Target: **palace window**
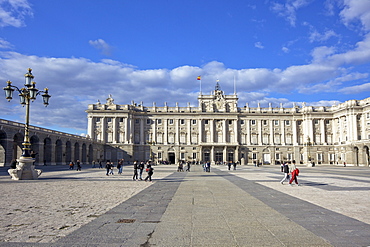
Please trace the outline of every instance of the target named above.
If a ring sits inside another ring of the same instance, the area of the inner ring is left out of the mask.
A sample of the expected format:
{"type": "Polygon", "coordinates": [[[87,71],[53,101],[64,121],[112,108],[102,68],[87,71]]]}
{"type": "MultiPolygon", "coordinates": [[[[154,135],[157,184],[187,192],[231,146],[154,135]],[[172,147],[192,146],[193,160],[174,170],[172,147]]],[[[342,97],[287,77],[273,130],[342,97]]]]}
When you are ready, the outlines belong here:
{"type": "Polygon", "coordinates": [[[157,124],[161,125],[162,123],[162,119],[157,119],[157,124]]]}
{"type": "Polygon", "coordinates": [[[279,120],[274,120],[274,125],[277,126],[279,125],[279,120]]]}
{"type": "Polygon", "coordinates": [[[251,120],[251,125],[255,125],[256,124],[256,120],[251,120]]]}
{"type": "Polygon", "coordinates": [[[151,119],[147,119],[147,125],[150,125],[151,123],[151,119]]]}
{"type": "Polygon", "coordinates": [[[289,120],[285,120],[285,123],[288,127],[290,125],[290,121],[289,120]]]}
{"type": "Polygon", "coordinates": [[[185,120],[183,119],[181,119],[180,122],[181,125],[184,125],[185,124],[185,120]]]}
{"type": "Polygon", "coordinates": [[[195,125],[197,121],[193,119],[192,122],[193,125],[195,125]]]}
{"type": "Polygon", "coordinates": [[[173,119],[169,119],[169,124],[171,124],[171,126],[174,122],[174,120],[173,119]]]}

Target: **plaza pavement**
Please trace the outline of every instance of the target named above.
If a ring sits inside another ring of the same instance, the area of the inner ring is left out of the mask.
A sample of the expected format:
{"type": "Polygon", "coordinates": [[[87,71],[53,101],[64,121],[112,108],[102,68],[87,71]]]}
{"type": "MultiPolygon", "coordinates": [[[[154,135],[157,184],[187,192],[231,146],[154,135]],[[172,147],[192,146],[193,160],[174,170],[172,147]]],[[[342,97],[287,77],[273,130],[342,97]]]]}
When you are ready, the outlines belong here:
{"type": "Polygon", "coordinates": [[[200,166],[192,166],[191,172],[176,172],[176,167],[172,165],[155,166],[153,183],[141,181],[132,181],[132,167],[124,167],[123,175],[105,176],[105,170],[84,166],[81,172],[70,170],[65,166],[41,167],[44,171],[39,180],[12,181],[6,173],[7,168],[0,168],[1,199],[0,204],[0,246],[180,246],[370,246],[370,167],[338,167],[328,166],[306,167],[300,166],[299,186],[280,185],[279,181],[283,176],[279,166],[238,166],[236,170],[228,171],[226,166],[213,166],[210,173],[204,172],[200,166]]]}

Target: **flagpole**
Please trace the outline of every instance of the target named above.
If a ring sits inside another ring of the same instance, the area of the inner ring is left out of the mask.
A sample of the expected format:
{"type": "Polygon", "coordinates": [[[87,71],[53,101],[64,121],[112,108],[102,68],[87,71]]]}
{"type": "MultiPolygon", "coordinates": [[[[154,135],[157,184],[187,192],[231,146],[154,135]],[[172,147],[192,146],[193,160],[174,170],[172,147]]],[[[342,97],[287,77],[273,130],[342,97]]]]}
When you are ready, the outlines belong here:
{"type": "Polygon", "coordinates": [[[199,76],[198,75],[197,80],[199,80],[200,84],[200,93],[198,94],[202,95],[202,91],[201,82],[201,76],[199,76]]]}
{"type": "Polygon", "coordinates": [[[234,95],[236,95],[236,85],[235,74],[234,77],[234,95]]]}
{"type": "Polygon", "coordinates": [[[201,78],[200,81],[200,95],[202,95],[202,87],[201,78]]]}

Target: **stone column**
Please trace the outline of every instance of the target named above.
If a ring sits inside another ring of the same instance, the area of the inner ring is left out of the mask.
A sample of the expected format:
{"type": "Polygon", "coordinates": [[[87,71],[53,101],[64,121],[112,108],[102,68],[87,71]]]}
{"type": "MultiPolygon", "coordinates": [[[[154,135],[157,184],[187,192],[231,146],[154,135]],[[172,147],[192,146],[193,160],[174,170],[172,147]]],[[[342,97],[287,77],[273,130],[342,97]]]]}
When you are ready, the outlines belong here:
{"type": "Polygon", "coordinates": [[[168,143],[168,121],[169,121],[168,119],[164,119],[163,121],[164,127],[164,138],[163,142],[166,146],[168,143]]]}
{"type": "Polygon", "coordinates": [[[319,122],[320,120],[320,124],[321,140],[321,144],[327,144],[326,137],[325,123],[325,119],[320,119],[319,122]]]}
{"type": "Polygon", "coordinates": [[[233,119],[234,127],[233,125],[234,129],[234,143],[238,143],[239,141],[238,139],[239,135],[238,128],[239,130],[238,125],[238,121],[236,118],[234,121],[233,119]]]}
{"type": "Polygon", "coordinates": [[[210,128],[210,143],[214,143],[214,120],[212,119],[209,120],[210,128]]]}
{"type": "Polygon", "coordinates": [[[282,145],[286,145],[286,141],[285,126],[285,120],[281,120],[280,122],[281,128],[280,126],[281,130],[281,134],[280,141],[282,145]]]}
{"type": "Polygon", "coordinates": [[[199,131],[199,143],[200,145],[203,141],[203,122],[202,124],[203,120],[201,119],[197,120],[199,121],[198,125],[199,131]]]}
{"type": "Polygon", "coordinates": [[[93,131],[95,129],[95,125],[94,127],[93,125],[95,121],[93,117],[89,116],[88,119],[88,128],[87,132],[91,139],[95,140],[96,139],[93,131]]]}
{"type": "Polygon", "coordinates": [[[107,142],[106,135],[106,119],[107,118],[103,117],[101,119],[101,141],[106,142],[107,142]]]}
{"type": "Polygon", "coordinates": [[[180,131],[179,122],[180,120],[178,119],[174,119],[175,123],[175,144],[179,145],[180,143],[180,131]]]}
{"type": "Polygon", "coordinates": [[[271,145],[275,145],[274,130],[274,120],[272,120],[268,123],[270,123],[270,137],[269,144],[271,145]]]}
{"type": "Polygon", "coordinates": [[[293,131],[293,141],[292,139],[293,145],[298,145],[297,130],[297,120],[292,120],[292,123],[293,127],[292,125],[293,131]]]}
{"type": "Polygon", "coordinates": [[[142,118],[140,118],[140,144],[143,145],[145,144],[144,135],[144,119],[142,118]]]}
{"type": "Polygon", "coordinates": [[[191,140],[192,136],[191,132],[192,134],[191,127],[191,123],[192,125],[191,121],[193,120],[189,119],[185,122],[187,125],[187,139],[186,141],[187,145],[191,145],[191,140]]]}
{"type": "Polygon", "coordinates": [[[224,121],[222,122],[223,124],[222,129],[223,127],[223,138],[222,142],[225,143],[227,142],[227,137],[228,133],[227,128],[227,121],[226,119],[221,121],[224,121]]]}
{"type": "Polygon", "coordinates": [[[130,129],[128,125],[129,123],[128,118],[129,117],[125,118],[124,119],[125,133],[123,142],[126,144],[127,144],[129,139],[129,135],[130,129]]]}
{"type": "Polygon", "coordinates": [[[117,125],[117,117],[112,117],[112,132],[113,130],[112,137],[112,142],[113,144],[117,143],[117,132],[118,134],[117,125]]]}

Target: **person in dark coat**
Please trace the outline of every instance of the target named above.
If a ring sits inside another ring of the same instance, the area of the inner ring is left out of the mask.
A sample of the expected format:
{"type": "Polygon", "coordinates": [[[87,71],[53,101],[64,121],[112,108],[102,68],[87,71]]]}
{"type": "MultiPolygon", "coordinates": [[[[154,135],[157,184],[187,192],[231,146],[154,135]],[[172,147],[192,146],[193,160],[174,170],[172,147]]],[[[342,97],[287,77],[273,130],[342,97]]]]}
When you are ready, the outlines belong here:
{"type": "Polygon", "coordinates": [[[150,180],[148,181],[152,181],[152,176],[154,172],[153,173],[154,169],[150,164],[148,164],[146,170],[148,174],[146,178],[145,177],[145,181],[150,180]]]}
{"type": "Polygon", "coordinates": [[[106,167],[106,175],[109,176],[109,173],[112,168],[110,161],[107,161],[106,164],[105,169],[106,167]]]}
{"type": "Polygon", "coordinates": [[[133,178],[134,182],[136,180],[138,180],[138,170],[137,172],[138,168],[138,161],[134,161],[134,171],[133,178]]]}

